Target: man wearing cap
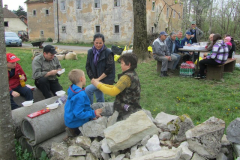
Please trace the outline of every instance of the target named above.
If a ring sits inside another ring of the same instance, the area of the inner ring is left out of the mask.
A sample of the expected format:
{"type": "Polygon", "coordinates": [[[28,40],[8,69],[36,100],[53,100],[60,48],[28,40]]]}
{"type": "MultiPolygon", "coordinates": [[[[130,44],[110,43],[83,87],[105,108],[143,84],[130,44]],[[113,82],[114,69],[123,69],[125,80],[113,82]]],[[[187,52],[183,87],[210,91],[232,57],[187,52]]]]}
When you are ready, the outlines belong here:
{"type": "MultiPolygon", "coordinates": [[[[179,48],[183,48],[183,46],[191,46],[192,45],[191,32],[187,31],[185,36],[182,40],[181,42],[181,46],[179,46],[179,48]]],[[[182,52],[184,53],[183,60],[184,62],[192,59],[193,52],[182,52]]]]}
{"type": "Polygon", "coordinates": [[[160,36],[154,41],[152,46],[153,50],[153,55],[154,59],[158,61],[162,61],[162,65],[160,77],[164,77],[168,76],[167,72],[168,68],[172,70],[174,62],[177,60],[177,57],[173,55],[171,55],[166,44],[165,38],[166,39],[168,35],[167,33],[163,31],[164,32],[160,32],[160,36]]]}
{"type": "Polygon", "coordinates": [[[203,31],[202,31],[197,27],[196,26],[196,22],[194,21],[192,21],[191,27],[185,32],[190,32],[191,34],[192,43],[197,43],[201,40],[200,39],[203,35],[203,31]]]}
{"type": "Polygon", "coordinates": [[[55,55],[57,53],[53,45],[48,45],[44,47],[43,52],[43,53],[37,56],[33,59],[32,66],[32,73],[33,71],[32,77],[35,81],[35,85],[36,85],[38,89],[40,89],[46,99],[52,97],[51,91],[52,92],[54,96],[56,92],[62,90],[62,86],[59,83],[57,77],[57,72],[61,70],[61,65],[58,59],[55,55]]]}
{"type": "Polygon", "coordinates": [[[17,56],[12,53],[8,53],[6,54],[7,62],[8,75],[9,83],[9,89],[10,93],[11,109],[13,110],[17,108],[19,108],[19,106],[14,102],[13,97],[24,96],[27,101],[32,100],[33,100],[33,95],[32,90],[25,86],[22,87],[20,84],[20,80],[28,81],[25,73],[22,68],[22,67],[16,62],[20,60],[17,56]]]}

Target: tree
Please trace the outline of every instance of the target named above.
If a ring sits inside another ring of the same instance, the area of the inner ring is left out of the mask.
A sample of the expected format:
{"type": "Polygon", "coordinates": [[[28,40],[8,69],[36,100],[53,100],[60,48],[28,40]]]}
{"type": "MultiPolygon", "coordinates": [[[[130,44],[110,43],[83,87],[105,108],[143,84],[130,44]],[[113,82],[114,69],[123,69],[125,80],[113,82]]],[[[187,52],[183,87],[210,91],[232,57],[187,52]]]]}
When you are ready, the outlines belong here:
{"type": "Polygon", "coordinates": [[[146,0],[133,0],[133,5],[134,23],[134,32],[133,49],[134,53],[136,53],[139,59],[144,60],[148,55],[147,46],[148,48],[147,41],[147,31],[146,14],[146,0]]]}
{"type": "Polygon", "coordinates": [[[22,6],[19,6],[18,10],[13,10],[12,12],[16,14],[18,17],[22,15],[25,16],[27,16],[27,12],[25,11],[24,10],[22,6]]]}
{"type": "Polygon", "coordinates": [[[7,68],[6,59],[6,52],[4,36],[4,27],[2,21],[3,23],[3,17],[2,0],[0,0],[0,51],[0,67],[1,79],[0,88],[1,92],[0,97],[0,128],[1,126],[0,133],[0,160],[12,160],[16,159],[15,147],[14,142],[14,137],[12,119],[10,103],[8,78],[7,68]]]}

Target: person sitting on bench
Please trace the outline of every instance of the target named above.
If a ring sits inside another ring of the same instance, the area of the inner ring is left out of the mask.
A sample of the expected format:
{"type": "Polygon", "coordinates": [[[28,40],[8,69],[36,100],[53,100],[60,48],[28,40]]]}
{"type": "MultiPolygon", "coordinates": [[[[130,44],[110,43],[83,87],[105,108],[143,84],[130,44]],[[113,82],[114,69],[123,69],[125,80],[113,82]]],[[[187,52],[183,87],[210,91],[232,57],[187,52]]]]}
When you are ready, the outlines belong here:
{"type": "Polygon", "coordinates": [[[223,64],[227,61],[228,57],[229,49],[227,45],[222,39],[221,35],[217,34],[214,34],[213,39],[213,45],[212,54],[207,56],[205,56],[207,57],[199,62],[200,68],[200,70],[196,78],[198,79],[202,78],[201,79],[205,78],[204,71],[206,69],[206,65],[219,65],[223,64]]]}

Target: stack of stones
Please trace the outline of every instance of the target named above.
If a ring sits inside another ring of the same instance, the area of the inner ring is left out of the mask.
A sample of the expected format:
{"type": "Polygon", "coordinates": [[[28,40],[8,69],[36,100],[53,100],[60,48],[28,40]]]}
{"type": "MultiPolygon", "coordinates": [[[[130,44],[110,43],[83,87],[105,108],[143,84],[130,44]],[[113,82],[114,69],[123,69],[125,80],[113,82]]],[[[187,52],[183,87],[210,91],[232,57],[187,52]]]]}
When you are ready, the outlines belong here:
{"type": "MultiPolygon", "coordinates": [[[[232,144],[236,157],[240,157],[240,118],[237,118],[231,122],[227,128],[227,138],[232,144]]],[[[237,159],[240,160],[240,158],[237,159]]]]}
{"type": "MultiPolygon", "coordinates": [[[[53,143],[51,149],[51,160],[63,159],[68,160],[129,160],[152,160],[156,159],[161,160],[200,160],[213,159],[222,160],[233,159],[232,141],[228,141],[227,139],[232,139],[232,135],[224,136],[225,123],[223,120],[213,117],[210,118],[201,124],[195,126],[188,115],[179,116],[167,114],[163,112],[159,113],[154,119],[149,111],[143,110],[137,112],[131,115],[127,119],[117,122],[118,112],[114,112],[112,103],[104,103],[99,106],[92,106],[94,109],[99,108],[104,108],[103,116],[93,121],[88,122],[79,128],[82,135],[70,139],[66,142],[58,143],[53,143]]],[[[239,120],[236,122],[232,122],[229,127],[234,128],[231,133],[239,143],[240,125],[239,120]]],[[[238,146],[236,143],[234,146],[238,146]]]]}

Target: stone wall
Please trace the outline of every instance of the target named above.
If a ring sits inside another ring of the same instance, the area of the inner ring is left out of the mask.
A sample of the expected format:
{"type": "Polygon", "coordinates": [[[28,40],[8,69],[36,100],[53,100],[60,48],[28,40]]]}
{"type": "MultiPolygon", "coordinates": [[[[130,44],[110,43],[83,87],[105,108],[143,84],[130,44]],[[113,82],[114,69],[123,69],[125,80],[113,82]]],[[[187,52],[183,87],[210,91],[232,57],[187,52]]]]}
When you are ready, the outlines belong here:
{"type": "Polygon", "coordinates": [[[118,115],[116,111],[112,110],[113,104],[108,103],[106,104],[101,104],[100,106],[94,105],[94,109],[99,108],[104,108],[103,116],[96,120],[85,123],[80,129],[82,134],[74,138],[70,138],[66,141],[61,143],[53,143],[51,149],[51,160],[60,159],[99,160],[151,160],[155,159],[168,160],[197,160],[213,159],[222,160],[233,160],[233,149],[232,145],[234,143],[235,155],[239,156],[239,145],[235,145],[239,140],[239,128],[234,126],[240,126],[239,119],[230,124],[227,130],[228,136],[224,135],[225,123],[224,121],[215,117],[211,117],[206,121],[201,124],[194,126],[191,118],[187,115],[178,116],[174,115],[170,115],[163,112],[159,113],[154,119],[149,111],[145,110],[136,112],[126,119],[121,121],[116,122],[118,115]]]}

